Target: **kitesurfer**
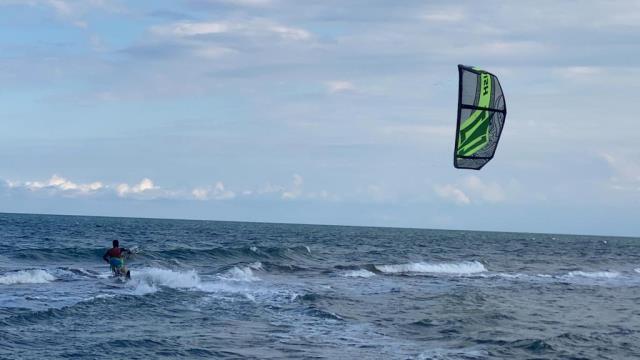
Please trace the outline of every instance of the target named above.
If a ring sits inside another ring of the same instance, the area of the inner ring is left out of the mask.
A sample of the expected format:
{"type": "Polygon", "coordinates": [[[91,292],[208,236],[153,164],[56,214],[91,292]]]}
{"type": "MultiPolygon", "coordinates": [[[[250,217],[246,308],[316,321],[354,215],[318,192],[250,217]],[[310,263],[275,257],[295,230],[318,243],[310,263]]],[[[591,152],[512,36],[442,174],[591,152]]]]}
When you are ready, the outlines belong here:
{"type": "Polygon", "coordinates": [[[127,249],[119,247],[119,241],[114,239],[112,243],[113,247],[104,254],[103,258],[106,262],[110,264],[111,271],[117,276],[125,276],[130,279],[130,271],[127,270],[124,263],[124,253],[131,253],[131,251],[127,249]]]}

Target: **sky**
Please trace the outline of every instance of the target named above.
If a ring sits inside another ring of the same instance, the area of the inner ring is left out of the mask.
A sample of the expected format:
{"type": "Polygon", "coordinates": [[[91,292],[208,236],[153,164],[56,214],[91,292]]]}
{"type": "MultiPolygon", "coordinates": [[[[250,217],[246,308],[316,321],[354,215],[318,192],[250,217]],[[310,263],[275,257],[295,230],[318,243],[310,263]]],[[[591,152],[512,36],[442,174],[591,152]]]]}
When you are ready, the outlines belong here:
{"type": "Polygon", "coordinates": [[[640,236],[640,125],[634,108],[640,91],[640,1],[507,1],[255,0],[122,1],[114,0],[0,0],[0,212],[72,214],[506,231],[640,236]],[[452,160],[457,104],[457,64],[476,65],[499,76],[509,112],[495,158],[480,171],[454,169],[452,160]]]}

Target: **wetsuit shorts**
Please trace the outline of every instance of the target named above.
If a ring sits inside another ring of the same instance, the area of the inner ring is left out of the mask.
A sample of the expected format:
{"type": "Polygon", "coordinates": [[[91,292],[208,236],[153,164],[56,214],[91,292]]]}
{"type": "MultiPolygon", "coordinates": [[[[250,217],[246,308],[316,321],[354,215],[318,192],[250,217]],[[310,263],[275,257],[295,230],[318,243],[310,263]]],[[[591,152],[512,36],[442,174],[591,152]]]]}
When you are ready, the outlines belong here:
{"type": "Polygon", "coordinates": [[[109,262],[110,264],[111,270],[114,271],[118,270],[124,266],[124,259],[115,257],[111,257],[109,262]]]}

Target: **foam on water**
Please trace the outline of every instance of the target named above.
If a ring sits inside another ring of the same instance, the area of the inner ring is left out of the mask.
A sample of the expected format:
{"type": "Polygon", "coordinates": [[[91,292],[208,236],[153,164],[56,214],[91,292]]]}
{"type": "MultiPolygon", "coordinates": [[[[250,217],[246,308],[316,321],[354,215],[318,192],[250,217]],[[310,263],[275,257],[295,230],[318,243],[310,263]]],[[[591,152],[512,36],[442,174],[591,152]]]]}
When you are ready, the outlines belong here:
{"type": "Polygon", "coordinates": [[[16,272],[6,273],[0,276],[0,284],[8,285],[15,284],[35,284],[46,283],[51,282],[56,280],[55,276],[44,270],[38,269],[34,269],[32,270],[21,270],[16,272]]]}
{"type": "Polygon", "coordinates": [[[418,355],[417,359],[424,360],[458,360],[456,359],[464,360],[483,359],[487,358],[487,352],[483,350],[478,350],[474,349],[470,350],[462,349],[451,349],[438,348],[426,350],[418,355]]]}
{"type": "Polygon", "coordinates": [[[228,270],[223,274],[219,275],[219,278],[223,280],[233,281],[246,282],[258,281],[261,279],[254,275],[253,270],[263,270],[261,262],[257,262],[246,266],[235,266],[228,270]]]}
{"type": "Polygon", "coordinates": [[[348,271],[342,274],[342,276],[347,277],[357,277],[368,278],[376,275],[372,272],[365,269],[358,269],[360,270],[356,270],[348,271]]]}
{"type": "Polygon", "coordinates": [[[244,286],[237,286],[233,284],[248,283],[258,281],[261,279],[254,275],[253,271],[262,270],[262,264],[258,262],[243,266],[235,266],[231,268],[223,273],[216,276],[214,281],[204,281],[200,275],[194,270],[177,270],[158,268],[153,267],[147,268],[135,269],[131,280],[125,283],[125,286],[132,289],[132,294],[141,295],[157,292],[160,288],[164,287],[181,290],[196,290],[208,292],[217,292],[246,293],[251,289],[244,286]]]}
{"type": "Polygon", "coordinates": [[[584,272],[586,271],[571,271],[564,277],[571,278],[580,277],[596,279],[610,279],[619,277],[621,275],[620,272],[612,271],[584,272]]]}
{"type": "Polygon", "coordinates": [[[126,283],[128,287],[133,288],[133,293],[137,295],[144,295],[158,291],[158,287],[167,287],[177,289],[198,289],[201,285],[200,277],[195,270],[181,271],[151,267],[147,268],[135,269],[133,279],[126,283]]]}
{"type": "Polygon", "coordinates": [[[375,268],[380,272],[389,274],[416,273],[448,274],[456,274],[460,275],[471,274],[486,272],[487,270],[483,264],[477,261],[466,261],[468,262],[446,263],[429,263],[421,262],[404,264],[388,265],[376,265],[375,268]]]}

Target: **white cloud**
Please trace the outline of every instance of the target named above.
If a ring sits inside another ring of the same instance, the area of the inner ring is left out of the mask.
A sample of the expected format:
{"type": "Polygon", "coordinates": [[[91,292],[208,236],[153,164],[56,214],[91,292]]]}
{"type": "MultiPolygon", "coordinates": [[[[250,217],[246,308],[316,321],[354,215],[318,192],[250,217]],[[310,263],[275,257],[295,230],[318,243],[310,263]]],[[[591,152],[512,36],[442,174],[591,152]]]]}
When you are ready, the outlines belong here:
{"type": "Polygon", "coordinates": [[[567,79],[574,80],[580,80],[591,79],[595,77],[604,73],[604,71],[601,67],[589,66],[570,66],[561,68],[555,70],[555,74],[556,73],[563,77],[567,79]]]}
{"type": "Polygon", "coordinates": [[[613,173],[609,180],[609,186],[615,190],[634,191],[640,192],[640,162],[618,155],[615,156],[609,153],[603,153],[599,155],[607,162],[613,173]]]}
{"type": "Polygon", "coordinates": [[[336,80],[332,81],[325,82],[325,86],[326,84],[328,92],[333,94],[337,93],[348,92],[352,92],[356,90],[356,89],[355,85],[351,82],[343,80],[336,80]]]}
{"type": "Polygon", "coordinates": [[[475,176],[469,176],[464,182],[465,187],[471,192],[475,194],[482,199],[488,202],[496,203],[505,201],[506,199],[505,191],[503,189],[499,184],[494,182],[488,183],[483,182],[479,177],[475,176]]]}
{"type": "Polygon", "coordinates": [[[45,7],[51,9],[57,17],[69,23],[74,26],[81,28],[86,28],[90,25],[86,20],[82,19],[89,11],[98,11],[102,12],[107,11],[116,13],[125,11],[123,7],[120,3],[108,0],[82,0],[78,1],[66,0],[0,0],[0,6],[5,5],[22,5],[34,7],[35,6],[45,7]]]}
{"type": "Polygon", "coordinates": [[[429,10],[422,18],[430,22],[438,22],[453,23],[462,21],[466,18],[466,14],[462,9],[458,8],[450,8],[446,9],[437,9],[429,10]]]}
{"type": "Polygon", "coordinates": [[[72,194],[91,194],[104,188],[104,185],[100,181],[84,184],[79,184],[69,181],[69,180],[57,175],[53,175],[49,180],[43,182],[41,181],[28,181],[22,184],[18,182],[6,181],[10,188],[17,188],[22,187],[31,191],[48,190],[60,191],[72,194]]]}
{"type": "Polygon", "coordinates": [[[152,180],[147,178],[143,178],[138,184],[131,186],[125,183],[117,184],[116,189],[117,194],[121,197],[125,197],[131,195],[137,195],[145,193],[149,193],[151,191],[160,189],[156,186],[155,186],[152,180]]]}
{"type": "Polygon", "coordinates": [[[209,45],[198,46],[194,51],[194,54],[202,58],[209,59],[216,59],[229,54],[235,53],[236,51],[232,49],[224,47],[209,45]]]}
{"type": "Polygon", "coordinates": [[[226,34],[234,34],[249,37],[274,36],[286,40],[292,40],[297,41],[310,39],[312,34],[303,29],[299,28],[285,26],[268,20],[259,20],[233,21],[225,21],[195,22],[191,21],[179,22],[167,25],[155,26],[151,28],[151,32],[160,36],[166,36],[182,38],[207,35],[226,34]]]}
{"type": "Polygon", "coordinates": [[[459,205],[467,205],[472,203],[481,202],[495,203],[504,202],[507,198],[505,189],[496,182],[484,182],[477,176],[467,176],[460,184],[452,184],[438,185],[434,187],[435,193],[442,198],[450,200],[459,205]]]}
{"type": "Polygon", "coordinates": [[[282,194],[282,198],[285,199],[295,199],[301,196],[302,194],[302,187],[304,182],[303,177],[297,174],[293,174],[293,182],[292,187],[288,190],[283,192],[282,194]]]}
{"type": "Polygon", "coordinates": [[[209,199],[218,200],[234,199],[237,195],[233,191],[226,189],[224,183],[218,180],[213,186],[209,187],[201,187],[193,189],[192,194],[196,199],[201,200],[211,200],[209,199]]]}
{"type": "Polygon", "coordinates": [[[60,0],[47,0],[46,3],[47,4],[53,8],[56,12],[58,14],[62,16],[69,16],[73,14],[73,9],[70,3],[71,2],[60,0]]]}
{"type": "Polygon", "coordinates": [[[471,201],[468,196],[464,192],[464,191],[451,184],[447,184],[442,186],[435,186],[434,190],[435,190],[436,194],[441,197],[452,201],[457,204],[463,205],[467,205],[471,203],[471,201]]]}
{"type": "Polygon", "coordinates": [[[285,191],[284,187],[278,185],[274,185],[270,183],[267,183],[267,184],[260,188],[257,192],[259,194],[267,194],[284,192],[285,191]]]}

